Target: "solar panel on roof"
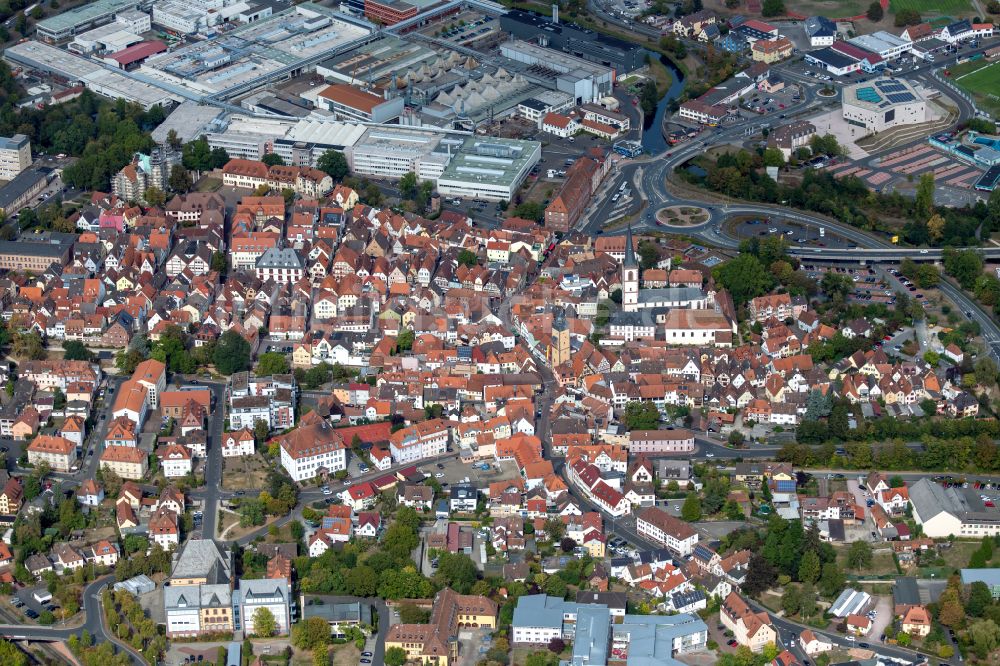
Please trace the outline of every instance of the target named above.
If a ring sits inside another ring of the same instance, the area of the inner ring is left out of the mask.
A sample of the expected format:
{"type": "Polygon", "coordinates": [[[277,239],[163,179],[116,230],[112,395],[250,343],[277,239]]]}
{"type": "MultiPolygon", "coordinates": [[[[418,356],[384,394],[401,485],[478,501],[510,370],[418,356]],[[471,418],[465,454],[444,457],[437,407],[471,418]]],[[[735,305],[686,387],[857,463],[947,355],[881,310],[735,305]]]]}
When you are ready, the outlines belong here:
{"type": "Polygon", "coordinates": [[[894,93],[886,95],[887,99],[891,102],[896,103],[901,103],[913,101],[914,97],[912,93],[906,92],[902,92],[900,93],[894,93]]]}

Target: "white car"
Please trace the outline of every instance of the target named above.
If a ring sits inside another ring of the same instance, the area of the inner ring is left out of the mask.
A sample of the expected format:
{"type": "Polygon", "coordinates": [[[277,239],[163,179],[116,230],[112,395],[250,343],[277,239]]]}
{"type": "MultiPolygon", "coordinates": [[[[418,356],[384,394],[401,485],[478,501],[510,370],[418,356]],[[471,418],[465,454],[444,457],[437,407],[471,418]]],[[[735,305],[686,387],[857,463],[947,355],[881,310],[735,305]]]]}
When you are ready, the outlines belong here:
{"type": "Polygon", "coordinates": [[[705,456],[707,458],[714,458],[716,454],[712,453],[706,453],[705,456]]]}
{"type": "Polygon", "coordinates": [[[929,252],[929,250],[925,249],[921,249],[920,252],[920,254],[928,254],[929,252]]]}
{"type": "Polygon", "coordinates": [[[325,486],[322,490],[323,495],[332,495],[333,491],[329,488],[325,486]]]}
{"type": "Polygon", "coordinates": [[[444,478],[445,475],[443,473],[439,472],[434,474],[435,478],[440,479],[440,478],[444,478]]]}

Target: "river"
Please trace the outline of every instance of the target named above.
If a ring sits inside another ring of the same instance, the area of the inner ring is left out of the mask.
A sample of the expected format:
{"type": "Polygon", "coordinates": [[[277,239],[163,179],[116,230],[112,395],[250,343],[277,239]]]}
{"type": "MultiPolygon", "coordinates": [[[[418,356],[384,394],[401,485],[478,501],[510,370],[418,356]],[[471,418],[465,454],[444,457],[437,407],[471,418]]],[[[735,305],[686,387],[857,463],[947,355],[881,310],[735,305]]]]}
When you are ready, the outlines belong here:
{"type": "Polygon", "coordinates": [[[671,102],[680,96],[684,87],[684,74],[669,57],[661,54],[660,59],[671,75],[672,79],[671,85],[658,104],[654,115],[644,120],[642,140],[642,147],[646,153],[654,155],[660,154],[668,149],[668,145],[663,135],[662,127],[664,116],[671,102]]]}

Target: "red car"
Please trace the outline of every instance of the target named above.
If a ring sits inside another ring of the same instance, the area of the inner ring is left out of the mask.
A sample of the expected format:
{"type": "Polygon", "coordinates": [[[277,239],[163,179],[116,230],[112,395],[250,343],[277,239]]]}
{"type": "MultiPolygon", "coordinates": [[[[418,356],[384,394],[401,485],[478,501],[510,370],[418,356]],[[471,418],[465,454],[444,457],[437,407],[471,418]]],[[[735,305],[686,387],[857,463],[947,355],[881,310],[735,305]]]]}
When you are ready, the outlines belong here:
{"type": "Polygon", "coordinates": [[[984,502],[984,506],[991,508],[992,508],[996,507],[993,501],[988,500],[984,502]]]}
{"type": "Polygon", "coordinates": [[[738,644],[736,640],[732,639],[727,642],[728,646],[732,647],[736,647],[738,644]]]}

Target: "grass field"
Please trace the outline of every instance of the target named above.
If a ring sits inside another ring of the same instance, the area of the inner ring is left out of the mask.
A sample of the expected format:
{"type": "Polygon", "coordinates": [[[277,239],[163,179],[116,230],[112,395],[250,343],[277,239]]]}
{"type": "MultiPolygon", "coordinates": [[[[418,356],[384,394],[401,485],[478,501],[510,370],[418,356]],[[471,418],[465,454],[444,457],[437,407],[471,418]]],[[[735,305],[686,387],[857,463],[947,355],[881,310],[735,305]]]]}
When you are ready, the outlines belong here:
{"type": "Polygon", "coordinates": [[[972,94],[976,101],[978,106],[996,116],[1000,113],[1000,63],[996,62],[991,63],[979,61],[959,65],[952,69],[952,79],[955,84],[972,94]]]}
{"type": "Polygon", "coordinates": [[[970,0],[890,0],[890,12],[895,13],[904,9],[910,9],[918,11],[922,17],[946,15],[957,17],[974,14],[974,10],[970,0]]]}
{"type": "Polygon", "coordinates": [[[865,13],[869,4],[859,0],[804,0],[788,7],[804,15],[822,15],[830,17],[843,17],[856,16],[865,13]]]}

